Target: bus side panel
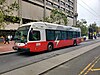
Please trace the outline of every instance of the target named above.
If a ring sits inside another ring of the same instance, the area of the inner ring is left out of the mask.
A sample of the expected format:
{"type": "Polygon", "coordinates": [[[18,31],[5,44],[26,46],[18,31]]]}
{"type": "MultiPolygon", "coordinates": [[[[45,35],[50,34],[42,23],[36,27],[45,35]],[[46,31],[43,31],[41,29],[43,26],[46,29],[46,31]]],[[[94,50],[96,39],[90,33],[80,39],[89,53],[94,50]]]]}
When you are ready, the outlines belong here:
{"type": "Polygon", "coordinates": [[[55,41],[54,44],[54,48],[60,48],[61,47],[73,45],[73,40],[57,40],[59,41],[55,41]]]}
{"type": "Polygon", "coordinates": [[[65,46],[69,46],[73,45],[73,40],[71,39],[67,40],[66,39],[66,43],[65,46]]]}
{"type": "Polygon", "coordinates": [[[32,42],[28,43],[28,45],[29,49],[30,47],[30,52],[39,52],[47,50],[47,42],[32,42]]]}
{"type": "Polygon", "coordinates": [[[77,38],[77,44],[81,43],[81,38],[77,38]]]}
{"type": "MultiPolygon", "coordinates": [[[[29,42],[27,45],[28,48],[30,48],[30,52],[39,52],[47,50],[47,47],[49,42],[53,43],[54,48],[58,48],[62,47],[69,46],[73,45],[74,40],[70,39],[68,40],[63,40],[51,41],[37,42],[29,42]]],[[[77,39],[77,43],[80,43],[80,39],[77,39]]]]}

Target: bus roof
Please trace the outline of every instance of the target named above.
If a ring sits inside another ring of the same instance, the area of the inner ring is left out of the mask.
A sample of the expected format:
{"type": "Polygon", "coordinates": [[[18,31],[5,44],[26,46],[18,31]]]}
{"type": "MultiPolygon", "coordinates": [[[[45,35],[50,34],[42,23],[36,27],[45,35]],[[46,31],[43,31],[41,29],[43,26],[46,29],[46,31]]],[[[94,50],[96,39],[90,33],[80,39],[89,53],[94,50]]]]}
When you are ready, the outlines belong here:
{"type": "Polygon", "coordinates": [[[30,26],[36,29],[48,29],[61,30],[73,31],[77,31],[80,32],[81,30],[82,29],[70,26],[61,25],[52,23],[42,22],[29,22],[31,23],[24,24],[19,27],[26,26],[32,25],[30,26]]]}

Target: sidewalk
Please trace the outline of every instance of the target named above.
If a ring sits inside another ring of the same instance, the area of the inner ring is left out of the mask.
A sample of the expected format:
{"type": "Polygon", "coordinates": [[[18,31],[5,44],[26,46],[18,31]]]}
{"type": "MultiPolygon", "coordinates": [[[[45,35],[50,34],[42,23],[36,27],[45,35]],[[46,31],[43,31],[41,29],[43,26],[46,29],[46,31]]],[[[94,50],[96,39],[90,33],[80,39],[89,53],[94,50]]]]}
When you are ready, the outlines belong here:
{"type": "Polygon", "coordinates": [[[10,44],[4,44],[2,43],[4,42],[0,43],[0,54],[8,53],[13,52],[14,52],[16,51],[12,49],[13,45],[14,45],[14,41],[10,41],[10,44]]]}
{"type": "MultiPolygon", "coordinates": [[[[17,52],[11,48],[14,46],[14,41],[10,41],[10,44],[3,44],[3,42],[0,42],[0,55],[5,54],[12,53],[13,52],[17,52]]],[[[89,41],[88,37],[85,41],[89,41]]],[[[99,36],[98,39],[100,39],[99,36]]]]}

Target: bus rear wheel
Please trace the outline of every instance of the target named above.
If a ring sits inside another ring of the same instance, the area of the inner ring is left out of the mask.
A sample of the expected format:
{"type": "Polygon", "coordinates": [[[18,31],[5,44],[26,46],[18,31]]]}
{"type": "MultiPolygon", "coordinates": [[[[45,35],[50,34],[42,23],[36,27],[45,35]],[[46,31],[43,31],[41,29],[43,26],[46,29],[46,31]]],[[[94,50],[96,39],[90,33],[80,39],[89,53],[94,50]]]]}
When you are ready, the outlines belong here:
{"type": "Polygon", "coordinates": [[[76,46],[77,46],[77,41],[75,39],[73,45],[76,46]]]}
{"type": "Polygon", "coordinates": [[[47,51],[52,51],[53,49],[53,45],[52,44],[48,44],[47,49],[49,50],[47,51]]]}

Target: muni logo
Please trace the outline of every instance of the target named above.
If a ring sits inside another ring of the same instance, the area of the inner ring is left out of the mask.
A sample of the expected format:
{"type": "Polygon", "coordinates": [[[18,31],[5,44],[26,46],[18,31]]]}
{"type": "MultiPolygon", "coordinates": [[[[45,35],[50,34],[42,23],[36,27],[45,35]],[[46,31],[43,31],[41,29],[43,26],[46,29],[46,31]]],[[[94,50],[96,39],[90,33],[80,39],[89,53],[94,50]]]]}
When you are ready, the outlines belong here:
{"type": "Polygon", "coordinates": [[[58,41],[58,34],[55,40],[56,44],[57,47],[60,41],[59,39],[58,41]]]}

